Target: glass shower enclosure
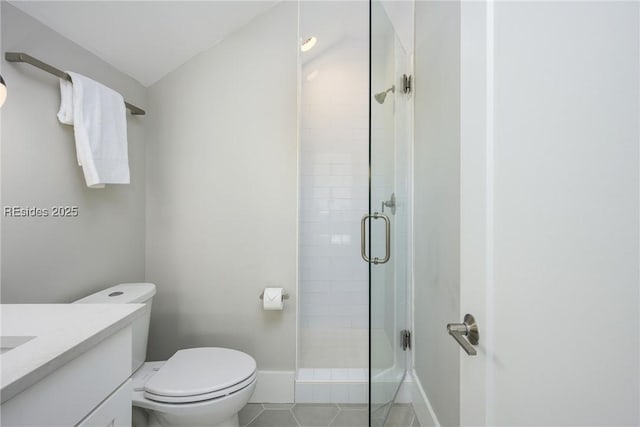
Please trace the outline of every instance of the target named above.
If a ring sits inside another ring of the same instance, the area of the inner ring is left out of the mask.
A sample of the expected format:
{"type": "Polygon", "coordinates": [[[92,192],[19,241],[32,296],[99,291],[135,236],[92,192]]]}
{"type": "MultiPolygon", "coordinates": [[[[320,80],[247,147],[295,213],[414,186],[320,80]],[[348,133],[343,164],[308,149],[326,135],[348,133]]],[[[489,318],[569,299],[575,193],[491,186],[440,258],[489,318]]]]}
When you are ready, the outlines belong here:
{"type": "Polygon", "coordinates": [[[370,341],[369,406],[371,426],[383,426],[406,373],[411,340],[409,327],[408,294],[410,275],[410,174],[412,102],[411,95],[411,59],[397,33],[384,5],[380,1],[372,0],[370,4],[370,136],[369,159],[370,163],[369,202],[369,213],[362,219],[363,229],[363,258],[367,259],[369,264],[370,341]]]}
{"type": "Polygon", "coordinates": [[[298,347],[295,398],[297,403],[336,404],[360,413],[358,424],[383,425],[406,372],[408,351],[403,350],[403,332],[408,330],[408,301],[410,228],[410,163],[411,95],[406,87],[410,73],[410,59],[395,32],[386,10],[380,2],[343,1],[337,2],[299,1],[300,74],[299,79],[299,153],[300,197],[298,347]]]}
{"type": "Polygon", "coordinates": [[[359,405],[360,415],[365,416],[368,397],[368,267],[360,258],[360,219],[368,208],[368,135],[369,3],[358,1],[299,1],[300,62],[299,91],[300,126],[299,155],[300,184],[299,289],[298,365],[296,375],[296,402],[302,403],[359,405]]]}

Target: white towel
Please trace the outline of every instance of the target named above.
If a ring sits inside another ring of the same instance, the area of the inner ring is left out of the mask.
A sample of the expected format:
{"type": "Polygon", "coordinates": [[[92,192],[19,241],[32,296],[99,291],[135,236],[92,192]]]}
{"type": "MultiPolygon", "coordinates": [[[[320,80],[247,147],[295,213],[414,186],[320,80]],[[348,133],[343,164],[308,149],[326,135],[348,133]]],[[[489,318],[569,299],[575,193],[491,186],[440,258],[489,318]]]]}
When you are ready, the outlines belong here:
{"type": "Polygon", "coordinates": [[[60,80],[61,102],[58,118],[61,123],[74,126],[74,131],[78,164],[82,167],[87,186],[94,188],[103,188],[105,184],[128,184],[130,180],[128,161],[128,152],[126,118],[126,111],[122,95],[103,85],[77,73],[67,72],[71,77],[74,84],[64,80],[60,80]]]}

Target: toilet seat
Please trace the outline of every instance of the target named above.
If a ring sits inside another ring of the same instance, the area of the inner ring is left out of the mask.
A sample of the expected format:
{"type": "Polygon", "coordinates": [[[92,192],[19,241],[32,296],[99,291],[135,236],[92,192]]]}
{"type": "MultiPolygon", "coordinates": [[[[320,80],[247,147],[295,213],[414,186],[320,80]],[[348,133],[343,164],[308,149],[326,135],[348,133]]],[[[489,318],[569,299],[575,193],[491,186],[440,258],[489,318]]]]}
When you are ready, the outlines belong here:
{"type": "Polygon", "coordinates": [[[255,360],[250,356],[242,352],[224,348],[206,347],[181,350],[177,352],[159,368],[155,374],[145,375],[147,380],[144,384],[144,397],[150,400],[163,403],[191,403],[219,398],[236,392],[254,383],[257,375],[255,360]]]}
{"type": "Polygon", "coordinates": [[[256,372],[254,374],[242,382],[231,387],[203,394],[184,396],[174,396],[158,395],[145,391],[144,396],[145,398],[162,403],[192,403],[214,399],[215,399],[229,395],[243,389],[254,382],[256,378],[256,372]]]}

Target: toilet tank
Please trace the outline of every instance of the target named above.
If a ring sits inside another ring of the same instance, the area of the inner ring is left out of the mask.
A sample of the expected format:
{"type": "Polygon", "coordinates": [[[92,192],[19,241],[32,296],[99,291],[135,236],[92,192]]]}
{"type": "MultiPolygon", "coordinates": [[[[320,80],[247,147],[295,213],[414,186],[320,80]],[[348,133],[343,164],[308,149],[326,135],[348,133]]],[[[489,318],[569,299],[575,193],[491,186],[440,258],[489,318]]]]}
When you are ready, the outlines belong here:
{"type": "Polygon", "coordinates": [[[132,329],[133,342],[132,373],[136,371],[144,362],[146,357],[147,344],[151,310],[152,304],[152,299],[156,292],[156,288],[154,284],[150,283],[123,283],[100,291],[78,300],[73,303],[92,304],[98,304],[113,303],[117,304],[136,303],[141,303],[145,304],[145,313],[133,322],[132,329]]]}

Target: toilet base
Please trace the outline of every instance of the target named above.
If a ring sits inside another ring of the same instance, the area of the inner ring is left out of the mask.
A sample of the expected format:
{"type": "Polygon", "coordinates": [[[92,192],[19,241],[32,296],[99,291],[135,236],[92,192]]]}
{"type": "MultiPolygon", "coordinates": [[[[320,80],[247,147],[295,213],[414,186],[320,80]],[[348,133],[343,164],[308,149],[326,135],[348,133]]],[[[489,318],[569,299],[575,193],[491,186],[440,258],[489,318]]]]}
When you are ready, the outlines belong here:
{"type": "Polygon", "coordinates": [[[149,427],[149,418],[148,411],[138,407],[132,405],[132,427],[149,427]]]}
{"type": "MultiPolygon", "coordinates": [[[[132,427],[163,427],[159,420],[154,415],[150,414],[151,411],[136,407],[132,407],[132,427]]],[[[226,420],[213,426],[205,426],[208,427],[239,427],[239,421],[238,414],[235,414],[227,420],[226,420]]]]}

